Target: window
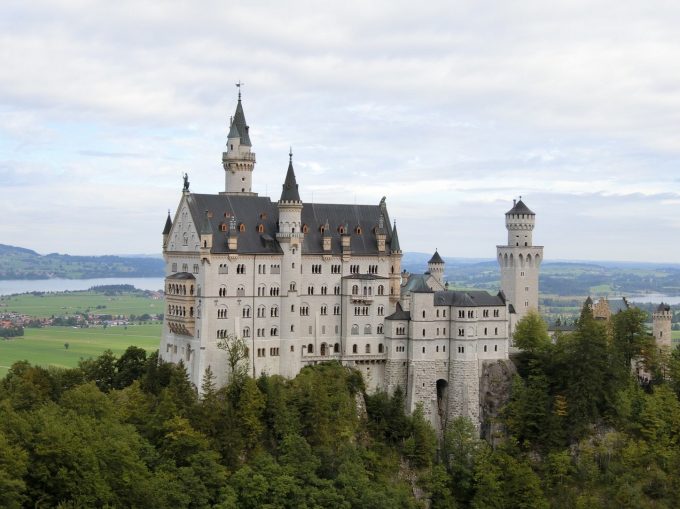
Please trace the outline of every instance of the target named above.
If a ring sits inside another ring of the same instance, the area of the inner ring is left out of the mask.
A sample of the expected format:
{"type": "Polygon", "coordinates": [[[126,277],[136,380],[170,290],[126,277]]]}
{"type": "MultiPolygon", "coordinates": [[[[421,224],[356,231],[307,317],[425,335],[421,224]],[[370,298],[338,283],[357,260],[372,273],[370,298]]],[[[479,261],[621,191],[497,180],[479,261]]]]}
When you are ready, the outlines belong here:
{"type": "Polygon", "coordinates": [[[472,310],[468,310],[467,316],[469,317],[467,318],[474,318],[474,311],[472,310]]]}
{"type": "Polygon", "coordinates": [[[438,319],[440,315],[440,311],[438,310],[436,310],[436,316],[438,319]]]}
{"type": "Polygon", "coordinates": [[[334,295],[340,295],[341,293],[340,289],[340,285],[336,285],[334,288],[334,295]]]}
{"type": "Polygon", "coordinates": [[[351,334],[354,335],[358,335],[359,333],[359,328],[358,324],[353,324],[351,328],[351,334]]]}
{"type": "Polygon", "coordinates": [[[220,319],[225,319],[228,317],[227,314],[227,308],[225,307],[219,307],[217,311],[217,318],[220,319]]]}
{"type": "Polygon", "coordinates": [[[446,315],[446,309],[442,310],[443,312],[443,316],[445,319],[446,315]]]}
{"type": "Polygon", "coordinates": [[[237,287],[237,296],[245,296],[245,289],[243,285],[239,285],[241,286],[237,287]]]}
{"type": "Polygon", "coordinates": [[[303,316],[309,316],[309,306],[307,305],[301,305],[299,309],[300,309],[300,315],[303,316]]]}
{"type": "Polygon", "coordinates": [[[274,337],[277,336],[278,336],[278,328],[276,327],[272,327],[270,330],[270,336],[274,337]]]}
{"type": "Polygon", "coordinates": [[[326,305],[322,305],[320,310],[320,314],[323,315],[327,315],[327,307],[326,305]]]}
{"type": "Polygon", "coordinates": [[[464,336],[465,333],[464,328],[459,328],[458,331],[458,336],[460,337],[464,336]]]}
{"type": "Polygon", "coordinates": [[[313,295],[314,293],[314,288],[313,286],[309,286],[308,289],[308,293],[309,295],[313,295]]]}
{"type": "Polygon", "coordinates": [[[244,233],[246,228],[244,223],[241,223],[239,226],[239,231],[244,233]]]}
{"type": "Polygon", "coordinates": [[[199,264],[194,264],[193,267],[193,272],[194,274],[198,274],[199,272],[199,264]]]}
{"type": "Polygon", "coordinates": [[[458,313],[458,317],[461,318],[465,318],[465,311],[463,310],[459,310],[458,313]]]}
{"type": "Polygon", "coordinates": [[[270,296],[279,296],[280,292],[280,290],[278,286],[272,286],[270,289],[270,296]]]}
{"type": "Polygon", "coordinates": [[[242,310],[242,317],[245,318],[249,318],[251,315],[251,309],[249,306],[245,306],[242,310]]]}
{"type": "Polygon", "coordinates": [[[422,336],[425,337],[426,335],[426,330],[424,329],[422,329],[422,336]]]}
{"type": "Polygon", "coordinates": [[[352,288],[352,295],[358,295],[359,291],[359,289],[358,285],[353,285],[352,288]]]}
{"type": "Polygon", "coordinates": [[[188,272],[188,263],[183,263],[182,266],[182,271],[184,272],[188,272]]]}
{"type": "Polygon", "coordinates": [[[248,327],[244,327],[242,333],[243,337],[246,338],[250,337],[250,328],[248,327]]]}
{"type": "Polygon", "coordinates": [[[377,312],[378,316],[384,316],[384,306],[380,305],[379,307],[378,305],[377,312]]]}
{"type": "Polygon", "coordinates": [[[497,335],[498,335],[498,330],[497,326],[494,330],[494,334],[497,335]]]}
{"type": "Polygon", "coordinates": [[[335,343],[333,351],[335,352],[333,353],[339,353],[339,343],[335,343]]]}
{"type": "Polygon", "coordinates": [[[291,282],[289,286],[289,290],[292,291],[296,291],[296,284],[295,282],[291,282]]]}
{"type": "Polygon", "coordinates": [[[358,354],[358,347],[355,343],[352,348],[352,353],[356,354],[357,352],[358,354]]]}
{"type": "Polygon", "coordinates": [[[379,285],[377,294],[380,295],[384,295],[384,285],[379,285]]]}
{"type": "Polygon", "coordinates": [[[487,345],[484,345],[483,350],[485,352],[487,352],[487,345]]]}
{"type": "Polygon", "coordinates": [[[310,336],[313,332],[313,327],[310,325],[308,328],[308,334],[310,334],[310,336]]]}
{"type": "Polygon", "coordinates": [[[426,348],[424,347],[422,347],[422,353],[425,354],[426,352],[426,348]]]}
{"type": "Polygon", "coordinates": [[[313,344],[309,343],[307,347],[307,353],[309,354],[313,354],[314,352],[314,348],[313,344]]]}
{"type": "Polygon", "coordinates": [[[377,327],[377,333],[379,334],[383,334],[383,324],[379,324],[377,327]]]}
{"type": "Polygon", "coordinates": [[[221,286],[218,291],[218,295],[221,297],[226,297],[227,293],[227,291],[226,286],[221,286]]]}
{"type": "Polygon", "coordinates": [[[336,315],[340,315],[340,305],[335,305],[334,307],[333,314],[336,315]]]}
{"type": "Polygon", "coordinates": [[[499,317],[500,315],[500,311],[497,309],[496,308],[493,312],[493,316],[495,317],[499,317]]]}
{"type": "Polygon", "coordinates": [[[372,333],[372,329],[370,324],[366,324],[364,328],[364,334],[366,334],[367,335],[372,333]]]}
{"type": "Polygon", "coordinates": [[[366,344],[365,347],[365,352],[366,354],[370,354],[371,352],[371,346],[370,344],[366,344]]]}
{"type": "Polygon", "coordinates": [[[384,353],[384,346],[381,342],[378,346],[378,353],[384,353]]]}
{"type": "Polygon", "coordinates": [[[424,318],[426,317],[426,313],[424,309],[422,312],[422,317],[424,318]]]}
{"type": "Polygon", "coordinates": [[[497,353],[498,349],[498,345],[494,345],[494,351],[496,351],[497,353]]]}
{"type": "Polygon", "coordinates": [[[483,310],[483,317],[487,318],[488,316],[489,318],[489,310],[483,310]]]}
{"type": "Polygon", "coordinates": [[[172,263],[171,270],[173,272],[177,272],[177,263],[172,263]]]}
{"type": "Polygon", "coordinates": [[[339,264],[335,264],[331,266],[331,273],[334,274],[340,274],[341,272],[341,265],[339,264]]]}
{"type": "Polygon", "coordinates": [[[279,310],[278,306],[274,305],[270,310],[270,316],[273,317],[278,317],[279,315],[279,310]]]}
{"type": "Polygon", "coordinates": [[[321,294],[323,295],[327,295],[327,286],[324,284],[321,288],[321,294]]]}
{"type": "Polygon", "coordinates": [[[263,224],[259,224],[257,227],[258,234],[259,233],[263,233],[264,231],[264,226],[263,224]]]}

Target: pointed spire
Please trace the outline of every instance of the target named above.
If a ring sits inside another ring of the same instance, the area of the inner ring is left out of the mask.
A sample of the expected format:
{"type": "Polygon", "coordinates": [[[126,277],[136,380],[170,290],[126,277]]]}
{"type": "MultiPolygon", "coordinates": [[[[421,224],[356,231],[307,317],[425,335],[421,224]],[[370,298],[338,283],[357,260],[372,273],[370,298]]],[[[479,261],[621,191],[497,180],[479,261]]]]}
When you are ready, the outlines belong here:
{"type": "Polygon", "coordinates": [[[434,254],[428,262],[428,264],[444,264],[443,260],[439,254],[437,249],[436,249],[434,254]]]}
{"type": "Polygon", "coordinates": [[[251,142],[249,136],[249,127],[246,123],[245,117],[241,101],[240,86],[239,87],[239,95],[236,110],[233,118],[229,136],[230,138],[235,127],[240,137],[240,144],[246,146],[251,146],[251,142]]]}
{"type": "Polygon", "coordinates": [[[162,234],[165,235],[169,234],[172,226],[172,222],[170,214],[170,210],[168,210],[168,214],[164,228],[162,234]]]}
{"type": "Polygon", "coordinates": [[[301,202],[300,198],[292,161],[292,147],[289,153],[289,164],[282,191],[280,201],[297,202],[301,202]]]}
{"type": "Polygon", "coordinates": [[[396,221],[394,221],[393,229],[392,232],[392,236],[390,244],[390,248],[392,252],[401,252],[398,236],[396,224],[396,221]]]}
{"type": "Polygon", "coordinates": [[[210,219],[210,214],[208,210],[206,210],[203,224],[201,228],[200,234],[203,235],[212,235],[213,233],[212,227],[210,219]]]}
{"type": "Polygon", "coordinates": [[[228,136],[228,138],[240,138],[240,135],[237,128],[233,118],[232,116],[230,119],[230,130],[228,136]]]}

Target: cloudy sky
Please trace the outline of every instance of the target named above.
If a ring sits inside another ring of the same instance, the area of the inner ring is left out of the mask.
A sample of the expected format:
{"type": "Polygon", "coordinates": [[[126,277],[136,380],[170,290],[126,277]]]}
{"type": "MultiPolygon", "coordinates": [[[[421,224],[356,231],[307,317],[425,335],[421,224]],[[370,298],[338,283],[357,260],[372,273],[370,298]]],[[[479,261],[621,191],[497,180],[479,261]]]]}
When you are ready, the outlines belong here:
{"type": "Polygon", "coordinates": [[[18,1],[4,0],[0,7],[0,242],[47,252],[83,254],[159,253],[165,216],[179,201],[183,171],[188,171],[193,192],[216,193],[225,187],[221,158],[236,100],[235,81],[243,80],[243,103],[258,161],[253,178],[255,191],[278,199],[291,145],[302,201],[376,203],[385,195],[391,216],[397,220],[403,249],[459,257],[492,257],[505,238],[503,215],[518,195],[538,214],[534,241],[545,246],[546,259],[634,260],[680,263],[680,3],[676,1],[431,1],[422,3],[390,1],[301,2],[268,2],[18,1]]]}

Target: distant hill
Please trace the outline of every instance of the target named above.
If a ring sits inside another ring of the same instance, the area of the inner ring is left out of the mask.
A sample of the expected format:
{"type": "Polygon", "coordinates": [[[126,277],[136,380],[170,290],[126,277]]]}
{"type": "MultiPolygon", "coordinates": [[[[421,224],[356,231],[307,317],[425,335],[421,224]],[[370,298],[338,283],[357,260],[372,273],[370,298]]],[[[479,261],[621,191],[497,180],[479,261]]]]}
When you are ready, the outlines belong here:
{"type": "MultiPolygon", "coordinates": [[[[680,295],[680,265],[643,262],[590,261],[549,261],[542,264],[539,282],[541,295],[581,296],[586,295],[600,296],[607,295],[630,295],[644,293],[659,293],[669,295],[680,295]]],[[[500,272],[497,262],[493,259],[445,258],[445,280],[458,287],[468,287],[497,291],[500,285],[500,272]]],[[[402,268],[413,273],[421,273],[427,270],[427,262],[432,255],[423,253],[403,253],[402,268]]]]}
{"type": "Polygon", "coordinates": [[[95,256],[74,256],[55,253],[41,255],[29,249],[0,244],[0,279],[38,279],[55,278],[82,279],[108,277],[161,277],[165,274],[163,260],[159,258],[147,257],[95,256]]]}

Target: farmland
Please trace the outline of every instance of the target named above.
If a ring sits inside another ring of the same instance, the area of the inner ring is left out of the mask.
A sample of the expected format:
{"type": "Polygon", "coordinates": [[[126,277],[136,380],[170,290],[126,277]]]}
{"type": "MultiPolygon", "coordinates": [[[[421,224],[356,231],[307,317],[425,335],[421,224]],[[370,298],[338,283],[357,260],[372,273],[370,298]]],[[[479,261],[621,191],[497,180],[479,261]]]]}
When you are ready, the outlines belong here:
{"type": "Polygon", "coordinates": [[[126,327],[100,327],[80,328],[64,327],[26,328],[24,336],[8,340],[0,340],[0,377],[4,377],[12,363],[21,360],[27,360],[32,364],[44,366],[75,367],[80,359],[99,356],[107,349],[112,350],[114,354],[119,355],[131,344],[149,351],[157,350],[159,344],[161,331],[161,323],[146,325],[130,325],[126,327]],[[64,346],[68,342],[68,349],[64,346]]]}
{"type": "Polygon", "coordinates": [[[159,314],[163,312],[163,301],[148,296],[142,292],[126,293],[113,295],[92,291],[80,291],[38,294],[24,294],[2,297],[0,299],[0,313],[9,313],[13,312],[39,318],[57,316],[72,315],[82,313],[122,315],[126,316],[148,314],[159,314]]]}

